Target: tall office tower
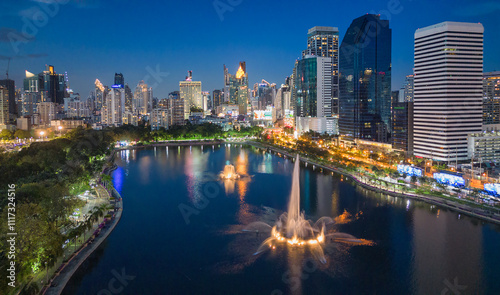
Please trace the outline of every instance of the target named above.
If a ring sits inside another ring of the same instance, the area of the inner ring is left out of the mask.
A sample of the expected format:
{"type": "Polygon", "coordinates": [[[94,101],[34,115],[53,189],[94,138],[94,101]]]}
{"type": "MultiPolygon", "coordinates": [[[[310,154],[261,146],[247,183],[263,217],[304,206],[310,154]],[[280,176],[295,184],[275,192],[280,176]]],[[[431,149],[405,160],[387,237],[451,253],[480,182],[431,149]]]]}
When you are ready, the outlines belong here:
{"type": "Polygon", "coordinates": [[[122,123],[123,114],[125,109],[125,93],[123,88],[115,88],[111,90],[101,111],[101,124],[109,126],[120,126],[122,123]]]}
{"type": "Polygon", "coordinates": [[[149,86],[142,80],[138,83],[138,84],[134,92],[132,104],[133,111],[140,114],[141,115],[145,115],[151,110],[152,104],[152,89],[147,87],[149,86]]]}
{"type": "Polygon", "coordinates": [[[172,125],[184,125],[185,123],[184,112],[184,102],[180,95],[180,91],[174,91],[169,94],[168,99],[168,107],[170,111],[171,126],[172,125]]]}
{"type": "Polygon", "coordinates": [[[485,73],[483,75],[483,130],[488,131],[500,131],[500,70],[495,72],[485,73]]]}
{"type": "Polygon", "coordinates": [[[180,81],[179,84],[180,89],[179,94],[180,92],[180,97],[183,101],[184,105],[184,119],[189,119],[190,111],[191,113],[191,108],[203,108],[202,101],[202,96],[201,89],[202,85],[201,81],[192,81],[192,77],[188,76],[185,81],[180,81]]]}
{"type": "Polygon", "coordinates": [[[406,90],[402,89],[398,91],[392,91],[391,99],[392,109],[392,120],[391,118],[392,128],[391,141],[393,149],[405,152],[407,152],[408,148],[408,106],[409,102],[407,102],[404,95],[405,91],[406,90]]]}
{"type": "Polygon", "coordinates": [[[7,88],[3,86],[0,86],[0,125],[5,125],[9,123],[9,92],[7,88]]]}
{"type": "Polygon", "coordinates": [[[481,132],[482,128],[483,64],[483,25],[476,23],[445,22],[419,29],[415,33],[414,58],[414,152],[415,156],[434,159],[440,161],[459,161],[468,159],[467,146],[467,134],[481,132]]]}
{"type": "Polygon", "coordinates": [[[18,115],[15,96],[16,96],[15,84],[14,80],[8,79],[3,79],[5,80],[0,80],[0,86],[4,86],[8,92],[8,102],[9,108],[8,112],[13,115],[16,116],[18,115]]]}
{"type": "Polygon", "coordinates": [[[103,84],[97,79],[96,79],[94,85],[95,83],[95,106],[97,110],[100,110],[103,106],[105,103],[105,89],[103,84]]]}
{"type": "Polygon", "coordinates": [[[211,108],[212,107],[211,96],[209,91],[202,91],[202,107],[204,111],[205,111],[211,108]]]}
{"type": "Polygon", "coordinates": [[[331,93],[332,85],[331,58],[325,57],[306,56],[306,57],[298,61],[296,65],[295,89],[296,97],[295,115],[298,117],[331,117],[331,93]]]}
{"type": "Polygon", "coordinates": [[[339,58],[339,92],[339,131],[342,138],[351,141],[355,139],[369,140],[379,142],[389,142],[389,137],[391,126],[391,40],[392,33],[387,20],[381,20],[379,15],[366,14],[354,20],[346,32],[340,47],[339,58]]]}
{"type": "Polygon", "coordinates": [[[414,100],[414,75],[407,75],[405,79],[405,83],[403,88],[404,90],[404,100],[408,102],[413,102],[414,100]]]}
{"type": "Polygon", "coordinates": [[[23,116],[32,115],[37,112],[37,106],[41,99],[41,94],[39,85],[40,83],[39,76],[29,72],[25,70],[25,78],[23,82],[24,86],[24,92],[22,95],[22,111],[21,115],[23,116]]]}
{"type": "MultiPolygon", "coordinates": [[[[243,93],[238,93],[239,86],[247,86],[247,88],[242,88],[242,91],[248,92],[248,74],[246,71],[246,62],[240,62],[239,67],[235,75],[229,74],[228,70],[224,64],[224,78],[225,82],[224,91],[224,103],[234,104],[238,104],[238,99],[243,97],[243,93]]],[[[247,100],[248,103],[248,97],[247,100]]]]}
{"type": "Polygon", "coordinates": [[[54,69],[53,65],[47,65],[46,70],[38,75],[39,79],[39,90],[41,93],[41,102],[52,102],[60,104],[64,103],[63,99],[66,95],[65,94],[66,87],[64,74],[57,74],[54,69]]]}
{"type": "Polygon", "coordinates": [[[125,90],[125,106],[127,110],[132,111],[133,101],[133,94],[131,90],[131,89],[128,84],[125,84],[124,88],[125,90]]]}
{"type": "Polygon", "coordinates": [[[323,57],[330,57],[332,66],[332,96],[331,98],[332,114],[338,114],[339,81],[339,64],[338,60],[339,56],[338,54],[339,46],[339,32],[337,27],[332,27],[316,26],[308,30],[307,49],[302,52],[302,59],[309,55],[323,57]]]}
{"type": "Polygon", "coordinates": [[[125,84],[123,74],[121,73],[115,73],[114,80],[114,86],[113,84],[112,88],[124,88],[125,84]]]}
{"type": "Polygon", "coordinates": [[[213,102],[213,109],[215,109],[215,108],[223,103],[223,91],[217,89],[213,91],[213,96],[212,94],[213,102]]]}

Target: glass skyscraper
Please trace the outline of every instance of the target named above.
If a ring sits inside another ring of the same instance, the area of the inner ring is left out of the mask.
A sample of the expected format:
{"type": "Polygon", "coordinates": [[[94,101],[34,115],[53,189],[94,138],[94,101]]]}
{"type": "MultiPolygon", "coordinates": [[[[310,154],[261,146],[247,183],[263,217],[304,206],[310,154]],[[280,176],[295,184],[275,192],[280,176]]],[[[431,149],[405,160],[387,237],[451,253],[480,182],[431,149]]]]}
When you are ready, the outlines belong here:
{"type": "Polygon", "coordinates": [[[341,136],[347,140],[361,139],[382,142],[389,142],[389,136],[391,128],[391,42],[392,34],[388,20],[381,20],[379,15],[367,14],[353,20],[344,37],[339,50],[339,88],[340,92],[339,99],[339,131],[341,136]]]}

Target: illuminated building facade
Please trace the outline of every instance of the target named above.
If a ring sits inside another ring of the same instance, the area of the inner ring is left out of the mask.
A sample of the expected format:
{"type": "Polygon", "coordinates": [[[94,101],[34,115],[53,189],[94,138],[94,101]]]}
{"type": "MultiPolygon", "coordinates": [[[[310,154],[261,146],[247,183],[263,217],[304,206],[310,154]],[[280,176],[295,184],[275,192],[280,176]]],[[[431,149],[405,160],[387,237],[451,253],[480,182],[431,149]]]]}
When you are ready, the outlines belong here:
{"type": "Polygon", "coordinates": [[[482,132],[483,115],[483,25],[476,23],[445,22],[419,29],[415,32],[414,101],[414,155],[419,157],[430,158],[440,161],[451,162],[469,159],[467,144],[468,134],[482,132]]]}
{"type": "Polygon", "coordinates": [[[332,101],[330,104],[332,108],[331,114],[338,114],[339,81],[338,74],[339,76],[339,64],[338,60],[339,56],[339,32],[337,27],[332,27],[316,26],[308,30],[307,41],[307,49],[302,52],[302,59],[307,56],[330,57],[331,59],[331,72],[332,70],[331,79],[332,77],[331,96],[332,101]]]}
{"type": "Polygon", "coordinates": [[[483,130],[489,131],[493,130],[500,131],[500,72],[496,72],[486,73],[483,76],[483,130]]]}
{"type": "Polygon", "coordinates": [[[0,86],[4,86],[8,93],[8,101],[9,109],[8,111],[10,114],[17,115],[18,113],[16,105],[16,97],[15,84],[14,80],[10,79],[3,79],[5,80],[0,80],[0,86]]]}
{"type": "Polygon", "coordinates": [[[379,15],[366,14],[352,21],[344,37],[340,47],[339,60],[340,65],[339,86],[339,133],[345,140],[361,139],[379,142],[388,142],[391,128],[391,42],[392,33],[388,20],[381,20],[379,15]]]}
{"type": "Polygon", "coordinates": [[[202,85],[201,81],[192,81],[192,77],[190,72],[190,74],[185,81],[180,81],[179,84],[180,89],[179,93],[182,100],[184,104],[184,120],[189,119],[191,108],[196,108],[201,109],[203,108],[202,97],[202,85]]]}
{"type": "Polygon", "coordinates": [[[0,86],[0,125],[5,125],[9,123],[9,92],[7,88],[3,86],[0,86]]]}
{"type": "Polygon", "coordinates": [[[248,82],[248,74],[246,71],[246,62],[240,62],[239,67],[235,75],[231,75],[224,64],[224,79],[225,83],[224,90],[224,103],[235,104],[239,105],[239,110],[244,112],[240,113],[246,116],[249,97],[248,82]]]}

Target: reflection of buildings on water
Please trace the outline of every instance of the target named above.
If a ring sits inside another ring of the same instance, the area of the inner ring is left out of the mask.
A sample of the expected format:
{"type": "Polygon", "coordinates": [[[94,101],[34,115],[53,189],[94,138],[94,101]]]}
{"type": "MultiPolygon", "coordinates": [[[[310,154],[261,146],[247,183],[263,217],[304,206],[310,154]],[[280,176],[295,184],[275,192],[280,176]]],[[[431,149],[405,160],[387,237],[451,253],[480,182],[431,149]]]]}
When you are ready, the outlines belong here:
{"type": "Polygon", "coordinates": [[[482,265],[483,256],[482,237],[482,230],[480,225],[475,225],[467,218],[458,221],[455,212],[441,212],[436,215],[424,210],[413,210],[413,250],[414,280],[416,284],[415,294],[454,294],[450,289],[448,293],[440,293],[447,287],[446,280],[453,286],[455,277],[460,285],[464,285],[468,288],[462,293],[470,293],[481,294],[482,265]]]}
{"type": "Polygon", "coordinates": [[[216,176],[206,172],[208,163],[208,153],[203,153],[199,147],[194,148],[190,147],[186,147],[181,151],[185,154],[180,158],[184,159],[184,172],[187,178],[186,183],[189,199],[195,204],[201,201],[203,197],[203,188],[204,184],[208,181],[216,181],[216,176]]]}

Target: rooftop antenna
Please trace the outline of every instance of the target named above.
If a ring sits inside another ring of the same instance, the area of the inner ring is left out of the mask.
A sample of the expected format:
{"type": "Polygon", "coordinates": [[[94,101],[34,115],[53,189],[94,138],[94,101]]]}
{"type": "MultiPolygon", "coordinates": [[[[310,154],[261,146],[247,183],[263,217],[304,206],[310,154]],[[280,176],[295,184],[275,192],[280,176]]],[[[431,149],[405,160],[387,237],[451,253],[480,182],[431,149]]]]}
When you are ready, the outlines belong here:
{"type": "Polygon", "coordinates": [[[8,61],[8,63],[6,73],[7,81],[9,79],[9,75],[8,72],[9,72],[10,62],[11,58],[9,56],[8,61]]]}

